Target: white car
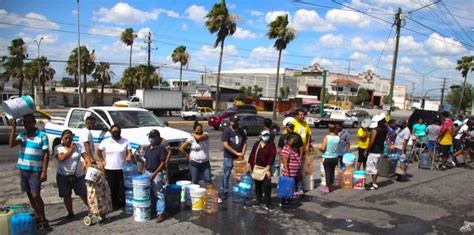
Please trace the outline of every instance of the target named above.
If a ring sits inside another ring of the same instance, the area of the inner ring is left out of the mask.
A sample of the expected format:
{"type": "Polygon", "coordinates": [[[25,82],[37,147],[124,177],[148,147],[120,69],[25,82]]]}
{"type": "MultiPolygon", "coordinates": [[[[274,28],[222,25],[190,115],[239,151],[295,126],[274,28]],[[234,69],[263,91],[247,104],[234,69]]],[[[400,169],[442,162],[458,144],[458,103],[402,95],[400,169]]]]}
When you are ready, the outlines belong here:
{"type": "Polygon", "coordinates": [[[341,107],[337,106],[327,106],[325,105],[324,109],[324,113],[328,113],[329,114],[336,111],[341,111],[342,109],[341,107]]]}
{"type": "Polygon", "coordinates": [[[195,120],[202,119],[207,120],[210,116],[214,114],[214,110],[210,108],[206,107],[199,107],[197,108],[193,108],[192,110],[188,111],[181,112],[181,117],[185,120],[195,120]]]}

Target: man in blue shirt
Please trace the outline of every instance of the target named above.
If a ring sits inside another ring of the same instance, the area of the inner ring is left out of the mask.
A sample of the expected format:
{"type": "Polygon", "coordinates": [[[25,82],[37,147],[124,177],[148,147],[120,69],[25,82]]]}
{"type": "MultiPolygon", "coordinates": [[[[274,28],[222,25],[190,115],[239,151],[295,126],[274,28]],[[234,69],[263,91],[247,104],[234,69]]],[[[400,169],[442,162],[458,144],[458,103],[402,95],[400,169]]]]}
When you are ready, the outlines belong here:
{"type": "Polygon", "coordinates": [[[41,222],[41,229],[44,231],[51,231],[52,229],[45,215],[43,199],[40,194],[41,188],[41,183],[47,181],[47,172],[49,160],[49,148],[48,139],[45,133],[36,128],[36,120],[32,113],[23,117],[23,120],[25,131],[16,135],[16,121],[11,119],[11,125],[12,127],[9,138],[9,147],[15,147],[20,144],[22,146],[18,155],[18,161],[16,165],[20,172],[20,180],[22,188],[26,193],[35,212],[35,217],[37,222],[41,222]]]}

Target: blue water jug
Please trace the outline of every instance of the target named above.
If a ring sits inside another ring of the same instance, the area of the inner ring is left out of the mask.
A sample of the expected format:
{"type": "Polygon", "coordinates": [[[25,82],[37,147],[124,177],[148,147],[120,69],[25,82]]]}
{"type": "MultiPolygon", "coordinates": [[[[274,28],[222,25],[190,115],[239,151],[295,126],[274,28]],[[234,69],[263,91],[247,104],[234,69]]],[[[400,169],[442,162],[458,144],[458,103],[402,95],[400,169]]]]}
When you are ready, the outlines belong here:
{"type": "Polygon", "coordinates": [[[243,198],[251,198],[252,194],[252,190],[253,180],[249,172],[246,174],[242,175],[239,184],[239,192],[243,198]]]}
{"type": "Polygon", "coordinates": [[[129,189],[128,188],[125,192],[125,210],[126,214],[133,214],[133,190],[129,189]]]}
{"type": "Polygon", "coordinates": [[[166,188],[166,205],[168,209],[173,210],[179,210],[181,206],[181,186],[174,184],[168,184],[166,188]]]}
{"type": "Polygon", "coordinates": [[[36,233],[36,224],[34,214],[30,212],[22,212],[20,213],[14,214],[11,219],[11,225],[10,223],[11,231],[12,235],[22,234],[23,235],[35,235],[36,233]]]}
{"type": "Polygon", "coordinates": [[[280,176],[278,181],[277,194],[278,198],[287,199],[293,199],[295,181],[293,177],[280,176]]]}
{"type": "Polygon", "coordinates": [[[241,203],[245,201],[245,198],[242,197],[240,193],[239,186],[240,185],[236,184],[232,186],[232,190],[233,200],[234,203],[241,203]]]}
{"type": "Polygon", "coordinates": [[[124,183],[125,188],[132,189],[133,187],[133,176],[139,175],[138,174],[137,166],[136,165],[132,163],[128,163],[123,167],[124,183]]]}
{"type": "Polygon", "coordinates": [[[383,151],[384,155],[388,155],[390,152],[390,143],[387,141],[384,142],[384,147],[383,151]]]}
{"type": "Polygon", "coordinates": [[[424,169],[431,169],[432,161],[432,159],[429,153],[423,153],[420,155],[419,168],[424,169]]]}

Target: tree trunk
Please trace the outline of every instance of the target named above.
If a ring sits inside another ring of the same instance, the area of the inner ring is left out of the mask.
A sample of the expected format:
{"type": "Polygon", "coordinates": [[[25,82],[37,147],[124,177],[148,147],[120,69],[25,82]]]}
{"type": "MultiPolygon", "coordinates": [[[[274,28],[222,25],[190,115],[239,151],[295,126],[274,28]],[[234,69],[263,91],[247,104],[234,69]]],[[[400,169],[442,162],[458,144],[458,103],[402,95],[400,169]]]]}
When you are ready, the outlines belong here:
{"type": "Polygon", "coordinates": [[[216,86],[216,111],[220,111],[220,105],[219,107],[220,98],[219,100],[220,90],[220,83],[221,67],[223,58],[224,44],[225,38],[224,38],[221,43],[221,48],[219,61],[217,77],[216,86]]]}
{"type": "Polygon", "coordinates": [[[35,82],[35,78],[32,78],[31,85],[31,95],[34,101],[36,97],[35,96],[35,85],[34,87],[35,82]]]}
{"type": "Polygon", "coordinates": [[[282,50],[279,50],[278,60],[277,71],[276,77],[275,92],[273,104],[273,120],[275,120],[276,122],[277,118],[276,114],[277,108],[278,92],[279,78],[279,74],[281,58],[282,50]]]}
{"type": "Polygon", "coordinates": [[[87,76],[84,70],[83,79],[84,77],[83,82],[83,99],[84,97],[83,102],[84,108],[87,108],[87,76]]]}
{"type": "Polygon", "coordinates": [[[24,78],[22,76],[19,80],[18,89],[19,93],[18,91],[19,98],[20,97],[22,96],[23,88],[23,82],[24,78]]]}
{"type": "MultiPolygon", "coordinates": [[[[130,95],[131,95],[135,94],[133,92],[134,88],[134,84],[133,77],[130,81],[130,95]]],[[[132,56],[132,50],[133,44],[131,44],[130,47],[129,63],[129,68],[131,68],[132,56]]]]}
{"type": "Polygon", "coordinates": [[[463,84],[461,90],[459,105],[459,111],[465,111],[462,108],[462,106],[464,95],[466,83],[467,78],[468,74],[466,74],[466,76],[464,78],[463,84]]]}
{"type": "Polygon", "coordinates": [[[47,106],[48,105],[49,105],[47,101],[46,100],[45,84],[45,83],[44,79],[45,81],[44,77],[42,82],[41,80],[42,90],[42,97],[43,101],[42,103],[47,106]]]}
{"type": "Polygon", "coordinates": [[[105,82],[102,82],[101,85],[101,105],[104,105],[104,90],[105,82]]]}
{"type": "Polygon", "coordinates": [[[179,88],[180,92],[182,89],[182,68],[183,66],[181,62],[180,65],[180,73],[179,88]]]}

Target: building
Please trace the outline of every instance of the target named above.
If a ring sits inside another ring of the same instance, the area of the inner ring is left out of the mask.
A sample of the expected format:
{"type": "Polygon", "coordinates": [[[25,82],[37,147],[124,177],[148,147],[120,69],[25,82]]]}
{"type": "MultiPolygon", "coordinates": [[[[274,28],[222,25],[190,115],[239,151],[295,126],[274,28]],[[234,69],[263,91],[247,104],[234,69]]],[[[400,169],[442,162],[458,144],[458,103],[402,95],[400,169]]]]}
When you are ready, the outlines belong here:
{"type": "MultiPolygon", "coordinates": [[[[2,102],[3,100],[7,100],[11,97],[14,96],[18,96],[19,91],[18,89],[13,87],[13,81],[9,81],[5,82],[6,81],[1,80],[0,85],[0,93],[2,98],[2,102]]],[[[24,89],[25,91],[25,88],[24,89]]]]}
{"type": "MultiPolygon", "coordinates": [[[[180,82],[180,80],[178,79],[170,79],[168,80],[167,80],[171,88],[179,88],[180,82]]],[[[192,80],[181,80],[182,88],[189,86],[194,86],[196,85],[196,81],[192,80]]]]}

